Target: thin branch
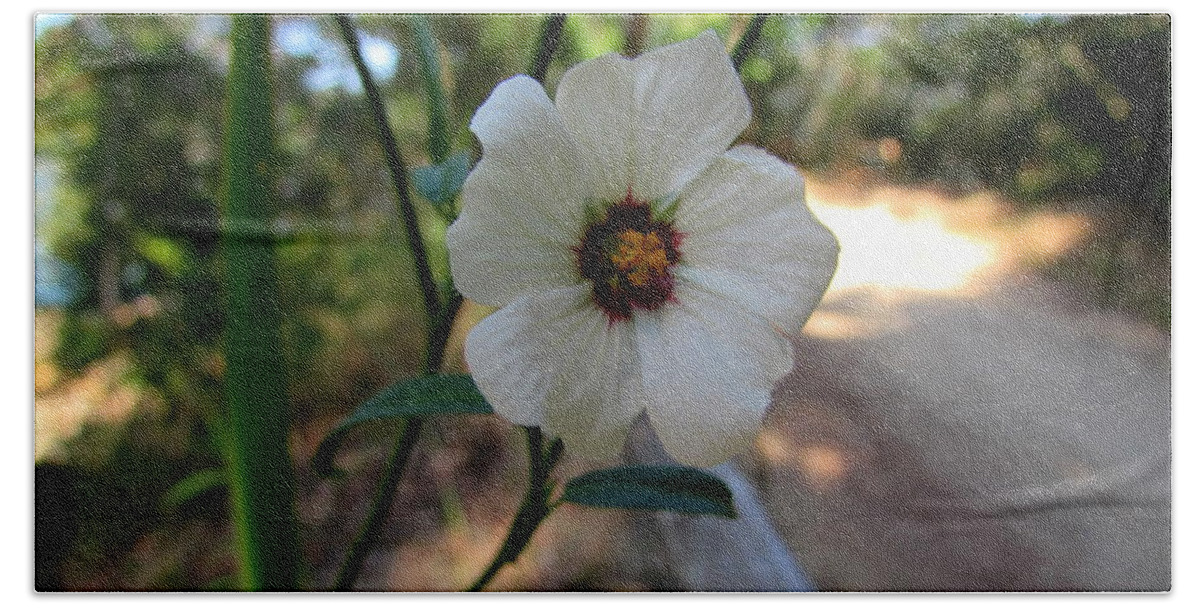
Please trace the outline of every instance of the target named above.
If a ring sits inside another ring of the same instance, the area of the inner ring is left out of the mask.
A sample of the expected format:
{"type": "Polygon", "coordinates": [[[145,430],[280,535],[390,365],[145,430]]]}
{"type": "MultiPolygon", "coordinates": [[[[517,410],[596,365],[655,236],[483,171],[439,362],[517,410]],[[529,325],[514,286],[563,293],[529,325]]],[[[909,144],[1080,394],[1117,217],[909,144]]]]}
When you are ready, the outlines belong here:
{"type": "Polygon", "coordinates": [[[451,329],[463,302],[463,295],[456,290],[452,288],[452,293],[432,332],[429,352],[426,358],[426,374],[436,374],[441,368],[451,329]]]}
{"type": "MultiPolygon", "coordinates": [[[[468,590],[481,591],[505,564],[515,561],[526,546],[541,523],[551,512],[547,505],[549,475],[562,452],[561,442],[555,441],[548,452],[544,447],[544,437],[539,427],[522,427],[527,437],[529,456],[529,488],[502,545],[490,564],[468,590]]],[[[546,69],[557,47],[565,19],[565,14],[549,15],[543,25],[538,51],[535,56],[530,75],[541,83],[544,79],[546,69]]]]}
{"type": "MultiPolygon", "coordinates": [[[[395,492],[412,453],[423,425],[422,418],[413,417],[405,419],[405,427],[397,442],[378,486],[366,519],[341,566],[334,589],[338,591],[351,590],[360,573],[365,558],[371,547],[378,538],[383,525],[394,501],[395,492]]],[[[425,374],[434,374],[440,369],[453,323],[463,302],[463,296],[454,289],[432,332],[430,348],[425,365],[425,374]]]]}
{"type": "MultiPolygon", "coordinates": [[[[387,119],[381,97],[363,59],[358,43],[357,34],[348,16],[336,15],[336,19],[366,92],[378,130],[380,141],[397,194],[398,210],[404,224],[424,298],[424,305],[429,324],[429,341],[425,364],[425,374],[436,373],[443,357],[453,320],[462,302],[461,296],[456,291],[443,311],[426,250],[419,229],[415,208],[409,194],[406,168],[387,119]]],[[[334,588],[343,591],[353,588],[367,554],[378,537],[393,503],[396,489],[417,442],[423,424],[420,418],[406,419],[404,430],[398,439],[383,476],[376,490],[369,513],[341,567],[334,588]]]]}
{"type": "Polygon", "coordinates": [[[752,19],[731,54],[731,59],[735,69],[740,70],[744,61],[746,60],[761,36],[761,32],[768,15],[764,14],[756,14],[752,19]]]}
{"type": "Polygon", "coordinates": [[[529,75],[539,82],[543,82],[551,59],[559,44],[563,28],[566,18],[566,14],[552,14],[547,17],[542,26],[538,49],[530,69],[529,75]]]}
{"type": "Polygon", "coordinates": [[[431,326],[435,323],[434,319],[440,308],[440,299],[430,266],[425,246],[420,233],[415,207],[410,196],[406,166],[399,152],[395,138],[390,127],[379,91],[366,65],[359,47],[357,32],[347,15],[335,16],[369,101],[389,170],[398,198],[398,209],[403,221],[424,299],[425,310],[431,326]]]}
{"type": "Polygon", "coordinates": [[[549,474],[555,464],[543,448],[543,435],[538,427],[521,427],[526,432],[529,456],[529,488],[502,544],[490,564],[467,591],[480,592],[494,577],[504,565],[515,561],[527,545],[538,527],[551,512],[547,504],[549,474]]]}
{"type": "Polygon", "coordinates": [[[351,590],[361,570],[365,558],[374,542],[379,538],[384,522],[394,502],[395,492],[407,463],[415,447],[422,425],[422,419],[414,417],[406,420],[404,431],[397,442],[383,478],[378,486],[368,515],[341,567],[334,587],[335,591],[347,591],[351,590]]]}
{"type": "Polygon", "coordinates": [[[625,39],[623,49],[623,54],[628,57],[635,57],[643,51],[646,39],[649,20],[648,14],[644,13],[635,13],[635,14],[627,16],[625,26],[625,39]]]}

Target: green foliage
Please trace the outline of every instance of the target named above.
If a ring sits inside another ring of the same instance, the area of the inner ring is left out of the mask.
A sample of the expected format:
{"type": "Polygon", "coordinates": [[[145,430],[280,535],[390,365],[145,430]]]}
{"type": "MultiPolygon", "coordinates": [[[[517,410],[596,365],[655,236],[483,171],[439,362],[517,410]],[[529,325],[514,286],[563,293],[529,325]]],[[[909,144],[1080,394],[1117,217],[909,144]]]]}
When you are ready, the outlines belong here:
{"type": "Polygon", "coordinates": [[[898,180],[931,181],[962,189],[993,187],[1020,200],[1035,202],[1071,196],[1116,197],[1123,206],[1142,207],[1161,225],[1167,225],[1166,201],[1154,184],[1166,183],[1169,164],[1170,23],[1164,15],[1060,15],[1035,18],[1018,15],[837,15],[814,19],[798,16],[776,16],[784,30],[782,36],[766,28],[760,59],[771,67],[767,77],[753,63],[747,67],[748,89],[757,109],[752,137],[807,168],[820,169],[870,165],[898,180]]]}
{"type": "Polygon", "coordinates": [[[730,518],[737,518],[731,492],[723,480],[700,469],[678,466],[624,466],[589,472],[570,480],[565,484],[562,501],[589,506],[625,509],[656,510],[698,515],[715,515],[730,518]]]}
{"type": "Polygon", "coordinates": [[[199,495],[170,514],[161,508],[165,492],[198,470],[221,466],[220,461],[188,439],[190,429],[164,412],[149,409],[119,425],[93,423],[83,427],[50,462],[38,462],[35,475],[38,590],[94,588],[105,572],[137,577],[138,583],[127,580],[111,580],[106,584],[124,588],[140,584],[149,589],[194,588],[209,581],[181,575],[190,565],[161,563],[162,558],[144,554],[146,545],[168,551],[181,531],[198,526],[212,531],[208,546],[199,549],[206,557],[223,562],[229,559],[224,521],[228,515],[226,502],[215,493],[199,495]],[[162,574],[149,577],[142,571],[148,558],[162,574]]]}
{"type": "Polygon", "coordinates": [[[461,414],[489,414],[493,411],[468,375],[433,375],[404,380],[393,384],[362,404],[327,435],[312,458],[310,465],[320,475],[328,476],[338,473],[332,464],[339,446],[351,430],[365,423],[414,417],[461,414]]]}
{"type": "Polygon", "coordinates": [[[442,72],[440,50],[427,18],[420,15],[411,17],[412,28],[416,39],[416,43],[429,106],[429,155],[435,165],[443,163],[450,152],[448,109],[442,79],[442,72]]]}

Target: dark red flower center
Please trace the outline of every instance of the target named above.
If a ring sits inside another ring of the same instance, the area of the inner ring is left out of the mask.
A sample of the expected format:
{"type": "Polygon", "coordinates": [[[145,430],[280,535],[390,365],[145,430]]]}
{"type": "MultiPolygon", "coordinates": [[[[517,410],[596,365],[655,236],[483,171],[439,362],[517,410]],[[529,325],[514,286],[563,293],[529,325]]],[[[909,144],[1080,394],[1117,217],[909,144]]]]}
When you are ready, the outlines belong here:
{"type": "Polygon", "coordinates": [[[627,196],[623,200],[605,210],[602,215],[588,225],[575,252],[580,275],[591,283],[593,300],[606,314],[611,322],[630,320],[633,309],[654,310],[673,299],[674,283],[673,266],[679,262],[679,246],[683,235],[675,230],[669,222],[655,218],[650,205],[627,196]]]}

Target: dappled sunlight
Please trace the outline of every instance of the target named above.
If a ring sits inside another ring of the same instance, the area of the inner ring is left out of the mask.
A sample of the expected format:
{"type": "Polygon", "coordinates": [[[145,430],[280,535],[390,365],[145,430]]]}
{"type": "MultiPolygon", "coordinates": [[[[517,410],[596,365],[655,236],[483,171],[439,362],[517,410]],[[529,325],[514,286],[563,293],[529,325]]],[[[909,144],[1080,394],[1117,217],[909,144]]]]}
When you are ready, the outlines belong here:
{"type": "MultiPolygon", "coordinates": [[[[55,388],[37,396],[35,411],[34,432],[35,462],[47,461],[63,455],[64,446],[89,424],[120,424],[136,411],[140,396],[139,390],[123,380],[131,365],[125,356],[115,356],[90,366],[81,376],[59,383],[50,382],[55,388]]],[[[35,376],[57,378],[62,374],[44,362],[37,362],[35,376]]]]}
{"type": "Polygon", "coordinates": [[[774,466],[787,468],[798,472],[806,484],[816,491],[827,491],[835,488],[845,480],[850,471],[850,457],[844,448],[836,446],[828,442],[797,442],[782,431],[768,427],[759,433],[756,439],[755,446],[759,454],[774,466]]]}
{"type": "Polygon", "coordinates": [[[818,217],[837,235],[842,247],[839,267],[831,286],[831,292],[865,285],[927,291],[951,291],[968,290],[975,286],[975,280],[996,262],[996,244],[972,235],[959,234],[949,231],[941,217],[932,209],[921,210],[913,217],[900,217],[885,204],[856,209],[814,202],[813,208],[818,217]]]}
{"type": "Polygon", "coordinates": [[[807,200],[815,215],[835,233],[841,245],[840,263],[822,307],[814,313],[805,332],[823,338],[849,338],[872,334],[904,322],[893,305],[916,297],[969,298],[984,294],[1004,279],[1053,261],[1084,241],[1091,232],[1085,216],[1059,211],[1019,212],[1012,203],[989,191],[954,197],[930,188],[904,187],[875,183],[859,174],[851,173],[835,178],[808,179],[807,200]]]}

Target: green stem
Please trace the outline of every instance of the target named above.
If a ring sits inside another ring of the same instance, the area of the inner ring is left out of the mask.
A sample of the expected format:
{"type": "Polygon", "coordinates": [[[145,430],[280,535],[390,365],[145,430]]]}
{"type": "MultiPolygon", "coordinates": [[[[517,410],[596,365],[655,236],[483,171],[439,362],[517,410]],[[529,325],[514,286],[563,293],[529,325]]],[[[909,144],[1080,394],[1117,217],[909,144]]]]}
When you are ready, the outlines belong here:
{"type": "Polygon", "coordinates": [[[429,262],[424,242],[421,235],[415,208],[410,196],[406,166],[399,152],[397,144],[388,121],[380,93],[366,65],[359,47],[357,33],[347,15],[335,15],[348,50],[361,80],[373,114],[381,144],[397,196],[398,213],[403,220],[424,300],[426,316],[431,320],[440,308],[440,298],[429,262]]]}
{"type": "Polygon", "coordinates": [[[441,368],[453,323],[463,302],[463,296],[457,290],[452,288],[450,298],[431,332],[430,339],[430,348],[426,357],[425,374],[436,374],[441,368]]]}
{"type": "Polygon", "coordinates": [[[450,151],[449,120],[447,114],[447,105],[441,78],[441,65],[437,43],[428,19],[423,15],[414,15],[411,21],[416,40],[420,66],[426,85],[426,91],[429,101],[429,153],[433,164],[439,164],[446,160],[450,151]]]}
{"type": "MultiPolygon", "coordinates": [[[[229,235],[221,239],[226,268],[228,313],[225,331],[226,367],[225,382],[232,434],[229,457],[233,514],[241,563],[241,584],[249,590],[295,590],[299,573],[299,545],[293,503],[293,473],[287,445],[288,421],[286,390],[279,326],[281,318],[275,284],[274,252],[270,241],[229,235]]],[[[231,37],[224,214],[229,222],[270,224],[274,214],[271,190],[272,140],[269,59],[270,22],[260,15],[234,15],[231,37]]]]}
{"type": "MultiPolygon", "coordinates": [[[[440,367],[454,318],[462,302],[461,296],[455,291],[443,310],[420,230],[414,206],[409,191],[406,167],[387,119],[381,96],[361,54],[356,30],[347,15],[334,15],[366,92],[397,197],[398,213],[403,221],[424,298],[426,316],[430,319],[428,348],[424,368],[426,374],[436,373],[440,367]]],[[[335,585],[336,590],[350,590],[357,579],[366,556],[378,537],[394,499],[394,494],[414,448],[422,426],[421,419],[407,419],[404,431],[399,437],[377,489],[368,514],[340,569],[335,585]]]]}
{"type": "MultiPolygon", "coordinates": [[[[406,419],[404,429],[397,441],[383,475],[378,485],[367,516],[341,566],[333,589],[339,591],[351,590],[360,573],[366,556],[377,539],[393,503],[396,489],[413,451],[423,425],[422,419],[413,417],[406,419]]],[[[426,359],[425,374],[435,374],[440,368],[452,326],[463,301],[461,293],[453,290],[451,297],[433,329],[429,354],[426,359]]]]}
{"type": "Polygon", "coordinates": [[[421,418],[411,418],[406,420],[404,430],[397,442],[384,475],[378,486],[368,515],[340,569],[334,588],[337,591],[349,591],[355,582],[371,546],[379,537],[385,520],[394,502],[395,490],[398,485],[404,469],[415,447],[422,425],[421,418]]]}
{"type": "Polygon", "coordinates": [[[636,57],[643,51],[645,44],[647,34],[649,19],[649,15],[645,13],[636,13],[626,17],[625,32],[625,37],[623,49],[623,54],[628,57],[636,57]]]}
{"type": "Polygon", "coordinates": [[[756,14],[752,19],[731,54],[731,60],[735,68],[740,71],[742,65],[753,49],[760,37],[763,26],[768,16],[765,14],[756,14]]]}
{"type": "Polygon", "coordinates": [[[482,591],[504,565],[515,561],[527,545],[538,527],[553,510],[547,503],[552,486],[549,482],[549,476],[562,452],[561,441],[555,440],[551,445],[549,451],[543,448],[543,435],[538,427],[522,427],[526,434],[530,459],[529,468],[530,483],[528,490],[500,548],[490,564],[467,591],[482,591]]]}
{"type": "MultiPolygon", "coordinates": [[[[468,590],[481,591],[505,564],[515,561],[528,543],[536,529],[552,510],[547,503],[551,487],[548,482],[549,474],[563,453],[563,443],[556,438],[547,449],[543,447],[543,435],[538,427],[522,427],[526,434],[529,450],[529,470],[530,484],[525,497],[502,545],[490,564],[468,590]]],[[[561,13],[547,16],[542,26],[538,49],[531,63],[530,76],[542,83],[550,61],[558,46],[566,16],[561,13]]]]}
{"type": "Polygon", "coordinates": [[[538,50],[533,59],[530,70],[529,75],[539,82],[543,82],[550,62],[559,44],[566,18],[566,14],[551,14],[544,20],[539,39],[538,50]]]}

